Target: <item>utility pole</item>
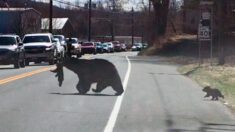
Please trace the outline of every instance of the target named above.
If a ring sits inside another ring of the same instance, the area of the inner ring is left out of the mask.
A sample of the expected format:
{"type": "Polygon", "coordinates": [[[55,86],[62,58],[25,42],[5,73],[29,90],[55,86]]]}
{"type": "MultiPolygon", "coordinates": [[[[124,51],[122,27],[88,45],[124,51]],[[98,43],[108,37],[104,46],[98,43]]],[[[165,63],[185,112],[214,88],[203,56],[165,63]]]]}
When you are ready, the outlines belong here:
{"type": "Polygon", "coordinates": [[[115,5],[115,1],[113,0],[112,3],[112,18],[111,23],[112,23],[111,27],[112,25],[111,29],[112,41],[116,40],[115,39],[114,30],[114,19],[115,5]]]}
{"type": "Polygon", "coordinates": [[[91,41],[91,17],[92,13],[91,15],[92,11],[92,8],[91,10],[92,6],[91,7],[92,3],[92,0],[89,0],[89,18],[88,22],[89,20],[88,31],[88,41],[91,41]]]}
{"type": "Polygon", "coordinates": [[[53,0],[50,0],[50,10],[49,23],[49,32],[52,33],[53,31],[53,26],[52,22],[53,14],[53,0]]]}
{"type": "Polygon", "coordinates": [[[131,28],[132,36],[132,47],[134,44],[134,10],[132,6],[132,28],[131,26],[132,30],[131,28]]]}
{"type": "Polygon", "coordinates": [[[148,5],[149,3],[149,16],[151,12],[151,4],[150,0],[149,0],[148,5]]]}

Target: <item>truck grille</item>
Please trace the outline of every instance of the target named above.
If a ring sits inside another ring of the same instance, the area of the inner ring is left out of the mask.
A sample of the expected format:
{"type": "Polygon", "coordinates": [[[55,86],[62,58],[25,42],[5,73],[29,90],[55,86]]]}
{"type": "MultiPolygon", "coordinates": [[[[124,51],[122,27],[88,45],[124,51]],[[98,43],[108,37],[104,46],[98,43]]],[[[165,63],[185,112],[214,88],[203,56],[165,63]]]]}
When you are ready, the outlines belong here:
{"type": "Polygon", "coordinates": [[[4,55],[8,53],[10,51],[6,49],[0,49],[0,55],[4,55]]]}
{"type": "Polygon", "coordinates": [[[26,48],[25,46],[25,51],[26,53],[35,54],[44,53],[46,48],[47,47],[41,46],[27,46],[26,48]]]}

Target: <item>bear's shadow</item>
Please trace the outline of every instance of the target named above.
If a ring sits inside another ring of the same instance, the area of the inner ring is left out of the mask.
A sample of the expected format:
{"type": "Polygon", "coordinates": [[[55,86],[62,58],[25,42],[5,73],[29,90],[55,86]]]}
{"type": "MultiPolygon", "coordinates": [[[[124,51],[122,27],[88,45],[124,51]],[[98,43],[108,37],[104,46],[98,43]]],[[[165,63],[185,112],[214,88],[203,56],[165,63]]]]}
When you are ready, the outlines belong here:
{"type": "Polygon", "coordinates": [[[51,93],[49,94],[56,95],[69,95],[73,96],[71,95],[78,96],[106,96],[109,97],[116,96],[118,95],[104,94],[87,94],[73,93],[51,93]]]}
{"type": "Polygon", "coordinates": [[[111,95],[101,94],[97,94],[101,92],[108,87],[112,87],[113,90],[116,91],[115,96],[120,95],[124,92],[122,84],[121,79],[116,68],[113,64],[106,60],[100,59],[85,60],[81,59],[65,59],[62,63],[57,63],[56,67],[58,67],[54,70],[52,72],[56,73],[56,77],[58,78],[59,85],[60,87],[63,83],[64,79],[64,72],[63,67],[65,67],[69,70],[73,72],[78,76],[79,80],[76,86],[76,88],[78,91],[78,93],[66,93],[62,94],[60,93],[56,93],[59,95],[77,95],[98,96],[113,96],[111,95]],[[91,84],[94,84],[92,83],[97,83],[96,89],[92,89],[92,90],[95,94],[87,94],[87,93],[91,88],[91,84]]]}

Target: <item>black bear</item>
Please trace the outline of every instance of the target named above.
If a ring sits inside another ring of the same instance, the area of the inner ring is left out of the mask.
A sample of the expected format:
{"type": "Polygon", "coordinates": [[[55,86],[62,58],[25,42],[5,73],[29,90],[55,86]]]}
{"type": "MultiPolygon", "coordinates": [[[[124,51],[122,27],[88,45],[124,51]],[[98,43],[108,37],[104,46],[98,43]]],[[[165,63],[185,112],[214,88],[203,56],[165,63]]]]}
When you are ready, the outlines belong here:
{"type": "Polygon", "coordinates": [[[207,93],[206,94],[205,97],[209,97],[212,96],[212,100],[218,100],[219,97],[224,98],[224,97],[221,92],[217,89],[209,88],[211,87],[207,86],[205,87],[204,87],[203,91],[207,93]]]}
{"type": "Polygon", "coordinates": [[[57,63],[57,68],[53,71],[51,72],[55,72],[57,77],[58,77],[59,85],[61,86],[64,79],[63,67],[65,67],[70,70],[77,74],[79,81],[76,87],[80,95],[81,94],[86,94],[90,89],[91,84],[93,83],[97,83],[97,85],[96,89],[92,89],[92,91],[98,93],[105,89],[106,87],[111,86],[116,92],[115,96],[116,95],[121,95],[124,91],[120,77],[114,65],[106,60],[101,59],[85,60],[79,59],[75,59],[71,58],[73,59],[66,59],[62,62],[61,63],[57,63]]]}

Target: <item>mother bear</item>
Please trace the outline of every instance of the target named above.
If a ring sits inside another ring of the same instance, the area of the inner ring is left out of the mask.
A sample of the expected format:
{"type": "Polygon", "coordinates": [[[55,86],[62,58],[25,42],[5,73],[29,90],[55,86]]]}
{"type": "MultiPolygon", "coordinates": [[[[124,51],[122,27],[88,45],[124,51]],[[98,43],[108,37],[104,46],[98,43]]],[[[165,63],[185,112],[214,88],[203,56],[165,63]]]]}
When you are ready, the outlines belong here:
{"type": "Polygon", "coordinates": [[[113,64],[106,60],[100,59],[85,60],[79,59],[65,59],[62,63],[58,63],[56,68],[53,72],[57,73],[59,84],[61,86],[64,79],[63,67],[65,67],[70,70],[77,74],[79,81],[76,87],[79,93],[82,94],[86,94],[90,89],[92,83],[97,83],[97,85],[96,89],[92,89],[92,91],[98,93],[100,92],[109,86],[111,86],[116,92],[115,96],[116,95],[120,95],[124,92],[123,88],[122,83],[119,75],[118,72],[113,64]]]}

